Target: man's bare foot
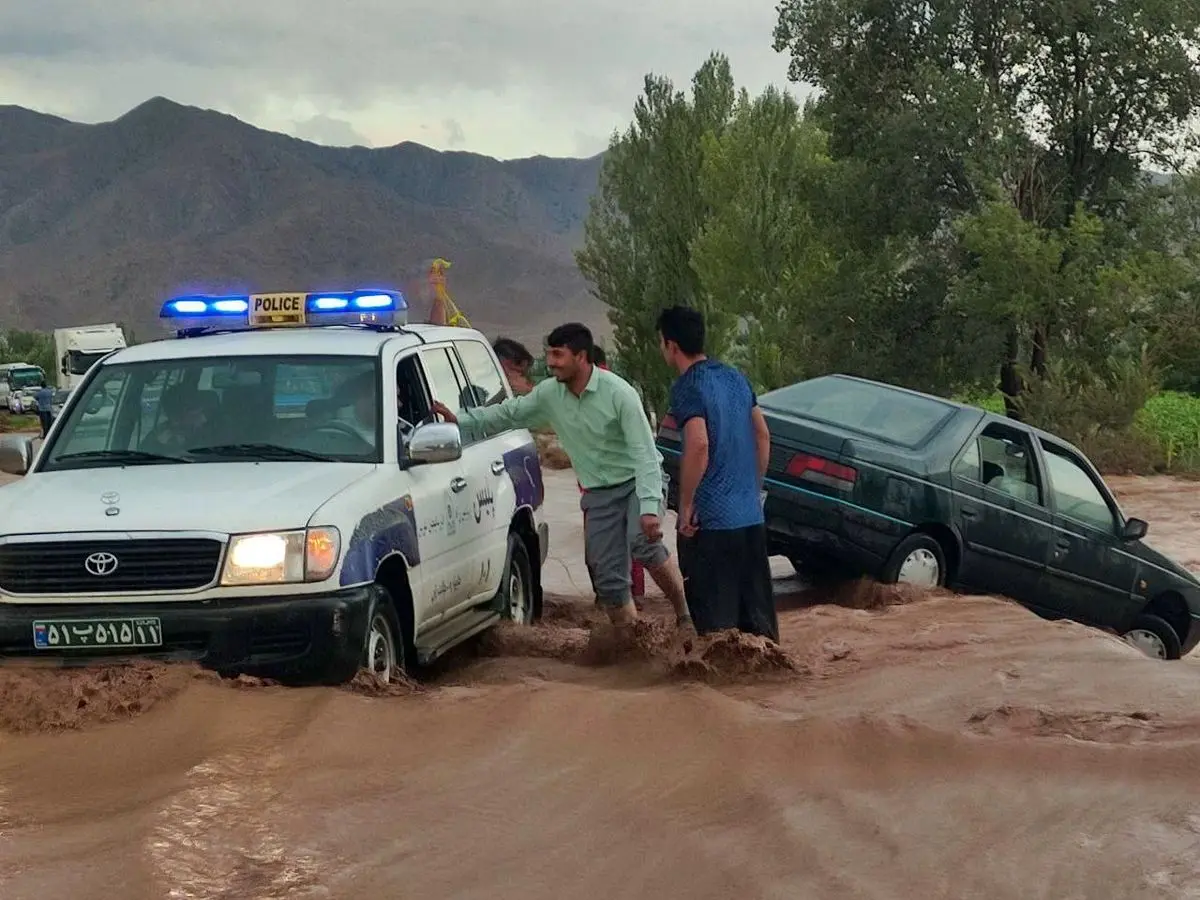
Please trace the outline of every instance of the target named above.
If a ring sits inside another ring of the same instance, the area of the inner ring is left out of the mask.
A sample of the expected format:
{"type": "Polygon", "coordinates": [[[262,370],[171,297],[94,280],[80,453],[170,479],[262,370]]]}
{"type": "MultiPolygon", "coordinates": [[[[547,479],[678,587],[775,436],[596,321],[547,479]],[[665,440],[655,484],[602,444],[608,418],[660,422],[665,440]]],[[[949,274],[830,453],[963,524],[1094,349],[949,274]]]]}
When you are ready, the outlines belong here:
{"type": "Polygon", "coordinates": [[[697,637],[698,634],[690,614],[677,616],[676,626],[677,630],[681,635],[689,637],[697,637]]]}

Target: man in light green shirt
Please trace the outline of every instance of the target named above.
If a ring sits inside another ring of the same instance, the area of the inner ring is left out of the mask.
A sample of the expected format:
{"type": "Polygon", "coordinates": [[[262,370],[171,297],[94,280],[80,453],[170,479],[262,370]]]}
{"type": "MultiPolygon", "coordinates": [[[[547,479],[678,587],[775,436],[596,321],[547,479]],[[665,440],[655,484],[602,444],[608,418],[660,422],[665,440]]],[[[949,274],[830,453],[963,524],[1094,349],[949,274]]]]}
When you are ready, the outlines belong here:
{"type": "Polygon", "coordinates": [[[680,626],[690,625],[679,569],[662,541],[663,481],[660,455],[636,390],[620,376],[591,364],[592,335],[584,325],[573,323],[558,327],[547,337],[547,368],[555,378],[542,381],[527,394],[455,414],[441,403],[432,406],[447,422],[456,422],[474,438],[513,428],[552,426],[583,490],[581,505],[585,519],[585,554],[599,603],[607,609],[614,624],[627,626],[637,618],[631,595],[631,558],[643,564],[672,603],[680,626]]]}

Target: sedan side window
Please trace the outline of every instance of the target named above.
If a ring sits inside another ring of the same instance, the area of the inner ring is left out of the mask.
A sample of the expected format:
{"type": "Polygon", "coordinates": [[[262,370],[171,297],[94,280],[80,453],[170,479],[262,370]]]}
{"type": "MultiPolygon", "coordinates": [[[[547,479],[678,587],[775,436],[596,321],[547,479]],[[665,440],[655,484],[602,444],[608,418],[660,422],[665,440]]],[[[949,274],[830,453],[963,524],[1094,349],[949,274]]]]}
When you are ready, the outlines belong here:
{"type": "Polygon", "coordinates": [[[1053,492],[1058,513],[1110,534],[1114,533],[1116,528],[1116,516],[1088,472],[1068,455],[1054,446],[1047,445],[1043,440],[1042,445],[1045,453],[1050,487],[1053,492]]]}
{"type": "Polygon", "coordinates": [[[953,474],[982,484],[981,469],[981,460],[978,440],[972,440],[953,465],[953,474]]]}
{"type": "Polygon", "coordinates": [[[987,487],[1034,505],[1044,505],[1037,477],[1031,443],[1023,432],[997,423],[987,425],[978,441],[981,460],[981,481],[987,487]]]}

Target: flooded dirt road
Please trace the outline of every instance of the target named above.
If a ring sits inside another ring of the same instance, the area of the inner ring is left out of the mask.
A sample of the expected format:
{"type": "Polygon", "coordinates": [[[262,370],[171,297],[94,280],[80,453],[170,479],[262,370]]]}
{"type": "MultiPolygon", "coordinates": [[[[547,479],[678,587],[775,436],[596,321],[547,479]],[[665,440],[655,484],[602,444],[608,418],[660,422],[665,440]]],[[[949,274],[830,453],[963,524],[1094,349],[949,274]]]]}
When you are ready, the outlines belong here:
{"type": "MultiPolygon", "coordinates": [[[[1200,895],[1200,664],[1152,662],[1113,637],[1070,624],[1049,624],[1002,600],[845,589],[838,605],[810,606],[780,580],[784,655],[749,646],[680,647],[661,629],[648,631],[639,654],[600,666],[587,599],[570,587],[587,581],[578,556],[574,486],[569,472],[552,475],[554,546],[546,577],[553,592],[544,626],[493,635],[444,664],[420,690],[377,696],[351,690],[297,690],[217,681],[183,669],[144,668],[101,676],[0,672],[0,898],[233,900],[237,898],[690,898],[1180,898],[1200,895]]],[[[1200,567],[1200,489],[1164,479],[1112,479],[1129,511],[1151,521],[1150,543],[1200,567]]]]}

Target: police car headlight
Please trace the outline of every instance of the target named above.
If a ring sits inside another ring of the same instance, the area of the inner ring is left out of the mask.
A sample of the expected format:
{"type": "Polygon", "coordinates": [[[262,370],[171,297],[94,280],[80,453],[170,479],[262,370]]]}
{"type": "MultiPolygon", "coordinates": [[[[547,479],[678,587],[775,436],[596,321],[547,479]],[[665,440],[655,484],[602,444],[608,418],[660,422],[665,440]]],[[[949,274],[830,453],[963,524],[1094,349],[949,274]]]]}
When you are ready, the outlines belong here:
{"type": "Polygon", "coordinates": [[[222,586],[266,585],[320,581],[330,577],[336,567],[340,552],[340,533],[334,527],[318,527],[294,531],[236,535],[231,539],[221,580],[222,586]]]}

